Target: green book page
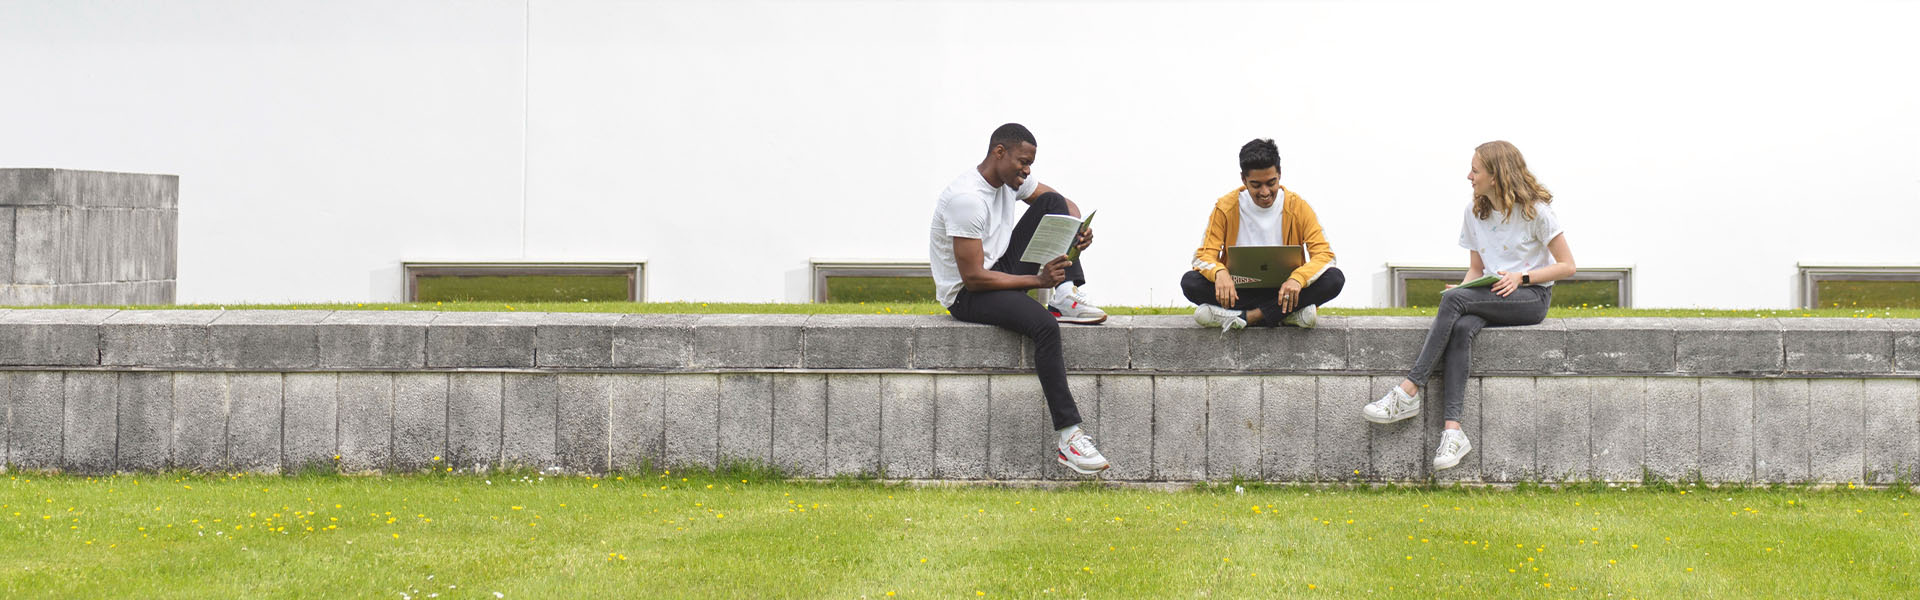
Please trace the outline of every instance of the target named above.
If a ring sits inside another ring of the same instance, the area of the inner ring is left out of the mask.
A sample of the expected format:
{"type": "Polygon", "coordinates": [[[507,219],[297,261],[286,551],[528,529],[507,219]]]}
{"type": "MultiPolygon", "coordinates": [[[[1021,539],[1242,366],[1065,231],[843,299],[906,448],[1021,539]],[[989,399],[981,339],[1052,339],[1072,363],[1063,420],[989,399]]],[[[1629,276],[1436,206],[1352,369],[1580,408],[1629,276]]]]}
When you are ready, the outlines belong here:
{"type": "Polygon", "coordinates": [[[1488,286],[1502,279],[1496,275],[1488,275],[1460,284],[1459,287],[1483,287],[1488,286]]]}

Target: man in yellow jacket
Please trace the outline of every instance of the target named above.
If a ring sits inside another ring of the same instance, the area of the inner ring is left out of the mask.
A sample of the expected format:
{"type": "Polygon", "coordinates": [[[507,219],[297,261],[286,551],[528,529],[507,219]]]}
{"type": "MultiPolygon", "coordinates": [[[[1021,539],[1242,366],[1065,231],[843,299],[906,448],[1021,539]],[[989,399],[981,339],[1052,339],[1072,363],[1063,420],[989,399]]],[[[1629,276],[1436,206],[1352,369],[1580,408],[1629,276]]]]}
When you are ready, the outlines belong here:
{"type": "Polygon", "coordinates": [[[1317,306],[1335,298],[1344,286],[1344,275],[1335,266],[1335,257],[1312,208],[1296,194],[1280,186],[1280,158],[1272,139],[1255,139],[1242,146],[1239,156],[1243,186],[1220,198],[1212,211],[1201,247],[1196,250],[1191,271],[1184,274],[1180,286],[1188,299],[1198,305],[1194,319],[1203,326],[1220,327],[1223,332],[1252,325],[1277,326],[1283,324],[1312,329],[1317,323],[1317,306]],[[1306,248],[1307,259],[1280,288],[1237,290],[1224,259],[1229,246],[1269,246],[1298,244],[1306,248]]]}

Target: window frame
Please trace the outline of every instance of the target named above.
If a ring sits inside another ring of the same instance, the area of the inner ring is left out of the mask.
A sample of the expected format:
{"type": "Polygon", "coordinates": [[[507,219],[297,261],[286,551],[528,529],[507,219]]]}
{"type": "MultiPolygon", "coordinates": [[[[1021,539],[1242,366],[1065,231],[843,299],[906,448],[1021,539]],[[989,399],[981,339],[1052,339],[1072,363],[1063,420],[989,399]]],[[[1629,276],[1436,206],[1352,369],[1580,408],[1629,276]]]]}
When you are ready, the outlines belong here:
{"type": "MultiPolygon", "coordinates": [[[[1390,290],[1390,306],[1397,308],[1408,306],[1406,301],[1407,281],[1411,279],[1449,279],[1454,282],[1463,280],[1468,268],[1461,266],[1422,264],[1404,264],[1388,263],[1386,267],[1390,290]]],[[[1619,308],[1633,308],[1633,282],[1635,267],[1631,265],[1617,266],[1579,267],[1575,274],[1564,281],[1614,281],[1618,285],[1620,300],[1619,308]]]]}
{"type": "Polygon", "coordinates": [[[831,277],[932,277],[929,261],[904,259],[832,259],[810,258],[811,284],[810,297],[814,303],[827,303],[827,279],[831,277]]]}
{"type": "Polygon", "coordinates": [[[1819,308],[1816,296],[1818,292],[1818,283],[1824,281],[1875,281],[1920,282],[1920,265],[1913,264],[1833,263],[1817,263],[1801,262],[1796,264],[1797,273],[1796,280],[1798,307],[1802,309],[1819,308]]]}
{"type": "Polygon", "coordinates": [[[402,261],[403,287],[404,302],[417,302],[418,280],[424,276],[509,276],[532,275],[623,275],[627,277],[628,302],[644,302],[646,289],[646,260],[631,262],[522,262],[500,261],[490,262],[402,261]]]}

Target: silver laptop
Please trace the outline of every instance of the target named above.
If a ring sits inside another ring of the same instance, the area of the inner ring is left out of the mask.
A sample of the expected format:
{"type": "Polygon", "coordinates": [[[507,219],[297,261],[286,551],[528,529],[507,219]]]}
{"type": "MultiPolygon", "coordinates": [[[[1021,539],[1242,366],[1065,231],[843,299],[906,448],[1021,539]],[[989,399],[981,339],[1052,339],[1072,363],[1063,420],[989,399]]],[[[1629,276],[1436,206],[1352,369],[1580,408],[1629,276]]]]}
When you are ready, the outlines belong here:
{"type": "Polygon", "coordinates": [[[1227,249],[1226,264],[1237,289],[1279,288],[1294,271],[1306,262],[1307,254],[1304,245],[1283,245],[1279,246],[1232,246],[1227,249]]]}

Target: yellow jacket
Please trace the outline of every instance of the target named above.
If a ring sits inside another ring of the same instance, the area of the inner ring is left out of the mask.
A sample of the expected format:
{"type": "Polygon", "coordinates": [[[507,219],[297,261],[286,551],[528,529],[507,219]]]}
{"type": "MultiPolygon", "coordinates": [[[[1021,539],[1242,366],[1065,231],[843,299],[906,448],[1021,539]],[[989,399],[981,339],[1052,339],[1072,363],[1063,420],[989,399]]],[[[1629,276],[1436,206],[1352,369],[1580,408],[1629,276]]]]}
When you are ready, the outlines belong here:
{"type": "MultiPolygon", "coordinates": [[[[1290,278],[1304,287],[1316,280],[1327,268],[1335,265],[1335,255],[1325,238],[1315,212],[1303,199],[1282,186],[1282,239],[1284,245],[1304,245],[1308,255],[1308,261],[1293,272],[1290,278]]],[[[1240,220],[1239,200],[1246,187],[1240,186],[1219,199],[1210,215],[1201,246],[1195,252],[1192,268],[1201,273],[1210,281],[1215,279],[1218,272],[1225,269],[1225,250],[1237,239],[1240,220]]]]}

